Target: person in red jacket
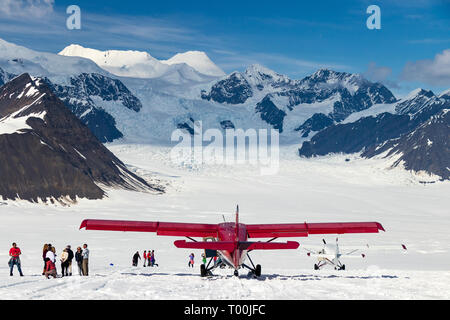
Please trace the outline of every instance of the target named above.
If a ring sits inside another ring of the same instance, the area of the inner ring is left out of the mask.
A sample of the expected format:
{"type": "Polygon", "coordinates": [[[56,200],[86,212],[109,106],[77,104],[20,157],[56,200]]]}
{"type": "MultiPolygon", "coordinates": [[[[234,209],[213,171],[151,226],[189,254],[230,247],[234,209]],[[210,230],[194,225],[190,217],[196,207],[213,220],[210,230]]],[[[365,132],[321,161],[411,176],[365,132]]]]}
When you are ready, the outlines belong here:
{"type": "Polygon", "coordinates": [[[14,265],[18,265],[17,266],[20,276],[24,276],[23,275],[21,268],[21,263],[20,259],[21,251],[19,247],[17,247],[16,243],[12,243],[12,247],[9,252],[9,256],[11,257],[8,264],[9,264],[10,268],[10,276],[13,276],[13,269],[14,265]]]}
{"type": "Polygon", "coordinates": [[[146,267],[147,255],[146,249],[145,251],[144,249],[143,257],[144,263],[143,267],[146,267]]]}
{"type": "Polygon", "coordinates": [[[52,261],[48,258],[46,258],[45,261],[46,263],[45,274],[44,274],[47,279],[51,278],[49,277],[51,276],[54,278],[56,278],[56,268],[54,262],[52,261]]]}

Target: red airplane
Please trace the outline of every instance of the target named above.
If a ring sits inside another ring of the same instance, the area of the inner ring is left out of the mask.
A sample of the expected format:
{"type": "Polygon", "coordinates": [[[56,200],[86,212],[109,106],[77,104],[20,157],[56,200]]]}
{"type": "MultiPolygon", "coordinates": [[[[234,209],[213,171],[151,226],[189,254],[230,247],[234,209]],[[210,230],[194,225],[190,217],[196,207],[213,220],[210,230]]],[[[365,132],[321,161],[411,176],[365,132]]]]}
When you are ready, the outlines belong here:
{"type": "Polygon", "coordinates": [[[306,237],[311,234],[333,234],[356,233],[377,233],[381,230],[385,231],[381,224],[377,222],[318,223],[270,224],[245,224],[239,223],[239,207],[237,207],[236,216],[236,222],[227,222],[216,224],[157,222],[86,219],[80,224],[80,229],[136,232],[154,232],[161,236],[184,236],[192,241],[178,240],[173,243],[178,248],[201,249],[216,251],[219,258],[218,262],[209,269],[212,257],[207,266],[201,264],[201,277],[211,275],[211,271],[217,267],[223,267],[227,266],[234,269],[234,275],[238,276],[239,268],[248,268],[253,275],[260,277],[262,268],[259,264],[255,266],[248,253],[253,250],[270,250],[295,249],[299,248],[299,243],[294,241],[281,242],[271,242],[280,237],[306,237]],[[272,238],[265,242],[247,241],[255,238],[272,238]],[[197,241],[192,237],[208,238],[213,241],[197,241]],[[248,257],[252,267],[244,263],[248,257]]]}

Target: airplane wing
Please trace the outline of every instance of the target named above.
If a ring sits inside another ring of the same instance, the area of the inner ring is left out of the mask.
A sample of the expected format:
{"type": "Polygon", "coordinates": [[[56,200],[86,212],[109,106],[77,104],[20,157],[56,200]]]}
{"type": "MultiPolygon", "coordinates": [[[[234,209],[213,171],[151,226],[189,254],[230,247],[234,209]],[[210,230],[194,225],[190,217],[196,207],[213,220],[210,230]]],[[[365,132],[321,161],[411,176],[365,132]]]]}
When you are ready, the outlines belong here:
{"type": "MultiPolygon", "coordinates": [[[[311,234],[332,234],[355,233],[376,233],[384,229],[380,223],[374,222],[351,222],[347,223],[311,223],[289,224],[254,224],[246,225],[249,238],[267,238],[290,237],[306,237],[311,234]]],[[[88,219],[81,222],[80,229],[93,230],[121,231],[144,232],[154,232],[159,236],[205,237],[217,237],[218,228],[217,224],[182,223],[164,222],[133,221],[117,220],[104,220],[88,219]]]]}
{"type": "Polygon", "coordinates": [[[289,241],[284,243],[270,242],[271,243],[263,242],[240,242],[236,243],[231,241],[203,242],[188,242],[184,240],[179,240],[174,242],[175,246],[178,248],[205,249],[216,250],[227,250],[231,251],[237,248],[250,251],[255,250],[270,250],[293,249],[297,249],[300,243],[293,241],[289,241]]]}
{"type": "Polygon", "coordinates": [[[380,230],[385,231],[381,224],[377,222],[356,222],[334,223],[308,223],[289,224],[250,224],[246,226],[249,238],[267,238],[290,237],[306,237],[312,234],[334,234],[357,233],[378,233],[380,230]]]}
{"type": "Polygon", "coordinates": [[[88,219],[81,222],[80,229],[84,228],[88,230],[125,231],[132,232],[154,232],[158,235],[163,236],[203,237],[217,237],[218,226],[214,224],[178,223],[166,222],[129,221],[121,220],[100,220],[88,219]]]}

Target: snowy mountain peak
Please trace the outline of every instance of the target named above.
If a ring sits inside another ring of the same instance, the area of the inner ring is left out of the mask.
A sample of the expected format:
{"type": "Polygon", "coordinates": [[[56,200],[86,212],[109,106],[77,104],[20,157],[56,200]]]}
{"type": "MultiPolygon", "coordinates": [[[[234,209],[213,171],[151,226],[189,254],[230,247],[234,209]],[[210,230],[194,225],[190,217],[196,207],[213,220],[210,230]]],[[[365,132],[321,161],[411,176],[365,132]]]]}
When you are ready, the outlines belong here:
{"type": "Polygon", "coordinates": [[[187,80],[202,81],[202,75],[218,77],[224,75],[224,72],[214,64],[204,52],[196,51],[190,51],[176,55],[168,60],[159,60],[153,57],[148,52],[128,50],[127,51],[117,50],[113,50],[101,51],[72,44],[61,51],[58,55],[65,56],[73,56],[86,58],[93,61],[102,68],[118,76],[141,78],[151,78],[166,77],[169,82],[181,83],[187,76],[187,80]]]}
{"type": "Polygon", "coordinates": [[[184,63],[201,73],[207,75],[213,76],[220,77],[225,75],[224,71],[219,68],[207,55],[205,52],[199,51],[188,51],[184,53],[179,53],[175,55],[171,58],[167,60],[161,60],[160,62],[170,65],[176,64],[180,64],[184,63]]]}
{"type": "Polygon", "coordinates": [[[57,54],[64,56],[76,56],[86,58],[94,61],[97,65],[102,66],[106,66],[119,67],[141,63],[147,63],[151,62],[155,63],[157,60],[150,55],[146,52],[128,50],[126,51],[116,50],[112,50],[102,51],[94,49],[84,47],[80,45],[75,44],[71,44],[65,48],[57,54]]]}
{"type": "Polygon", "coordinates": [[[67,75],[78,73],[82,70],[86,72],[106,73],[99,66],[92,61],[75,57],[66,57],[50,53],[36,51],[17,45],[8,42],[4,40],[0,39],[0,50],[1,56],[0,63],[0,67],[8,73],[17,74],[21,74],[26,72],[40,76],[67,75]]]}
{"type": "Polygon", "coordinates": [[[434,93],[430,90],[426,90],[421,88],[417,88],[409,93],[405,98],[404,100],[410,100],[420,96],[430,98],[434,96],[434,93]]]}
{"type": "Polygon", "coordinates": [[[439,98],[450,99],[450,89],[443,91],[439,96],[439,98]]]}
{"type": "Polygon", "coordinates": [[[399,101],[394,110],[399,114],[407,114],[412,115],[416,114],[421,111],[437,104],[440,105],[441,103],[431,90],[426,90],[421,88],[417,88],[409,93],[403,100],[399,101]]]}
{"type": "Polygon", "coordinates": [[[331,74],[334,74],[335,72],[329,69],[325,68],[321,68],[319,69],[310,76],[313,78],[320,78],[327,77],[331,74]]]}
{"type": "Polygon", "coordinates": [[[344,72],[339,72],[328,69],[323,68],[308,76],[301,81],[303,87],[308,88],[313,88],[317,90],[321,90],[324,89],[329,90],[333,90],[341,88],[345,89],[352,95],[362,88],[367,87],[373,86],[374,84],[365,79],[361,74],[352,74],[344,72]]]}
{"type": "Polygon", "coordinates": [[[321,68],[312,74],[309,78],[312,79],[317,80],[326,81],[331,79],[342,78],[343,75],[350,76],[350,74],[339,72],[334,71],[329,69],[323,68],[321,68]]]}
{"type": "Polygon", "coordinates": [[[340,72],[328,69],[321,68],[313,74],[308,78],[317,81],[330,83],[333,82],[344,82],[348,83],[361,84],[368,81],[360,74],[356,73],[353,74],[345,72],[340,72]]]}
{"type": "Polygon", "coordinates": [[[251,64],[245,71],[245,73],[249,75],[260,74],[264,74],[274,76],[279,76],[279,74],[272,70],[266,67],[259,64],[251,64]]]}
{"type": "Polygon", "coordinates": [[[249,83],[257,87],[264,87],[268,85],[271,86],[278,86],[284,83],[285,84],[290,83],[292,80],[287,77],[259,64],[253,64],[248,67],[243,74],[249,83]]]}
{"type": "Polygon", "coordinates": [[[42,102],[42,98],[49,92],[42,91],[40,79],[31,77],[27,74],[23,74],[23,75],[16,77],[11,81],[11,85],[6,85],[2,89],[3,94],[0,95],[0,135],[5,134],[23,133],[27,129],[32,129],[26,122],[31,118],[39,118],[43,120],[46,113],[46,111],[40,109],[39,106],[42,102]]]}
{"type": "MultiPolygon", "coordinates": [[[[3,101],[7,101],[10,103],[17,103],[16,99],[17,100],[23,100],[28,105],[26,106],[30,106],[39,99],[35,99],[41,94],[48,93],[43,85],[42,79],[35,77],[30,76],[28,73],[24,73],[24,74],[14,77],[10,82],[6,83],[4,88],[2,87],[4,94],[0,98],[3,101]]],[[[3,110],[9,109],[8,107],[3,110]]]]}

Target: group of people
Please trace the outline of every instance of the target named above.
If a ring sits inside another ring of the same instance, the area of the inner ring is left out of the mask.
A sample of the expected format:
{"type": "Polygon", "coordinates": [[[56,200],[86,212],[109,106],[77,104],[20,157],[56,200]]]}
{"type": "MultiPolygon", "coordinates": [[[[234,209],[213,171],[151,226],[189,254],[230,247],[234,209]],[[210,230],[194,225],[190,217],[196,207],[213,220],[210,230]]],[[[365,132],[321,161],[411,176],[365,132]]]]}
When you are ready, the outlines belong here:
{"type": "MultiPolygon", "coordinates": [[[[88,276],[89,272],[89,252],[88,245],[84,243],[83,248],[78,247],[75,253],[71,250],[71,246],[67,245],[63,250],[59,259],[61,266],[61,276],[72,276],[72,262],[74,258],[77,263],[79,275],[82,276],[88,276]]],[[[44,244],[42,256],[44,263],[44,268],[42,274],[47,278],[57,278],[57,271],[56,266],[57,256],[55,247],[50,244],[44,244]]],[[[13,276],[13,272],[14,266],[17,266],[20,276],[23,276],[21,265],[20,256],[22,253],[16,243],[12,243],[12,246],[9,252],[10,259],[8,263],[10,268],[10,276],[13,276]]],[[[160,266],[156,263],[154,250],[144,250],[143,257],[144,262],[143,266],[147,267],[160,266]]],[[[138,266],[138,260],[142,260],[138,251],[133,255],[132,262],[132,266],[138,266]]],[[[193,268],[195,255],[192,252],[189,256],[188,266],[193,268]]],[[[202,262],[206,264],[206,258],[205,254],[202,254],[202,262]]],[[[214,265],[216,262],[217,257],[214,257],[214,265]]]]}
{"type": "MultiPolygon", "coordinates": [[[[89,270],[88,268],[89,264],[89,250],[87,244],[83,244],[83,249],[80,247],[78,247],[75,253],[71,250],[71,246],[67,245],[65,249],[62,250],[61,256],[59,260],[61,265],[61,276],[72,276],[72,261],[74,258],[77,263],[79,275],[82,276],[88,276],[89,270]]],[[[50,244],[44,244],[42,257],[44,261],[44,269],[42,274],[48,278],[52,277],[56,278],[57,274],[56,263],[57,256],[55,247],[50,244]]]]}
{"type": "MultiPolygon", "coordinates": [[[[72,261],[75,257],[78,267],[79,275],[88,276],[89,249],[85,243],[82,250],[79,246],[75,254],[71,249],[71,245],[67,245],[63,251],[59,260],[61,265],[61,273],[62,277],[67,276],[72,276],[72,261]]],[[[44,262],[44,266],[42,274],[47,278],[51,277],[56,278],[57,274],[56,264],[57,262],[57,256],[55,247],[50,244],[45,244],[43,248],[42,258],[44,262]]],[[[16,243],[12,243],[12,246],[9,252],[10,259],[8,264],[10,268],[10,276],[13,276],[13,272],[14,266],[17,266],[20,276],[23,276],[21,265],[20,256],[22,253],[16,243]]]]}
{"type": "MultiPolygon", "coordinates": [[[[143,256],[144,263],[143,265],[144,267],[148,266],[146,267],[160,266],[156,263],[154,250],[148,250],[148,252],[145,250],[144,249],[143,256]]],[[[134,267],[138,266],[138,260],[141,260],[141,257],[138,250],[133,256],[132,260],[132,264],[134,267]]]]}

